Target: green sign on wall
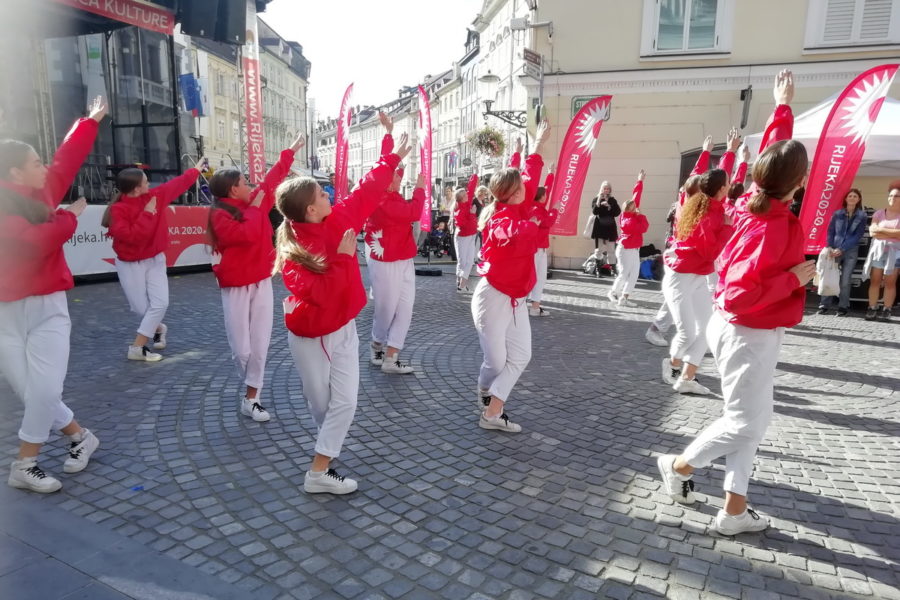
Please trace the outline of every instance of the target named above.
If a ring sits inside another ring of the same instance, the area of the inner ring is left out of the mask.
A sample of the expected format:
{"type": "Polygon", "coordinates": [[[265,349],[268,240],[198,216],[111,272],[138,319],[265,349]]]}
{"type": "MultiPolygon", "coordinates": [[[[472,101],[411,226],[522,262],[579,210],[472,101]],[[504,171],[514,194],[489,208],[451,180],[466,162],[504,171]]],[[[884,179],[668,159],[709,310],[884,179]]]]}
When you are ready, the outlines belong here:
{"type": "Polygon", "coordinates": [[[602,94],[598,94],[593,96],[581,96],[573,97],[572,102],[572,109],[571,118],[575,119],[574,118],[580,109],[589,102],[602,94]]]}

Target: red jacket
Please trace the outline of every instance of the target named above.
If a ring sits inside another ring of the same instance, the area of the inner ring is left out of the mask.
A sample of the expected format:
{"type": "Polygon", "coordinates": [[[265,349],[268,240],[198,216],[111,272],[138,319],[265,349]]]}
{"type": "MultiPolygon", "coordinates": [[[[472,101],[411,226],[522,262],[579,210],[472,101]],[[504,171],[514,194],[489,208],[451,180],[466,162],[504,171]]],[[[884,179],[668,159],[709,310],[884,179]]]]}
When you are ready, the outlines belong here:
{"type": "Polygon", "coordinates": [[[730,151],[726,151],[721,158],[717,168],[725,171],[727,180],[730,183],[736,157],[735,153],[730,151]]]}
{"type": "Polygon", "coordinates": [[[264,197],[259,207],[250,206],[249,202],[231,198],[216,199],[218,203],[229,204],[242,212],[238,218],[233,217],[228,211],[214,207],[210,209],[210,226],[216,237],[215,251],[220,255],[220,262],[212,267],[220,288],[241,287],[257,283],[271,276],[275,257],[272,241],[273,231],[269,215],[275,203],[275,189],[288,175],[295,156],[294,150],[286,149],[281,152],[278,162],[269,170],[260,186],[264,189],[264,197]]]}
{"type": "Polygon", "coordinates": [[[531,212],[529,205],[522,203],[513,205],[498,202],[498,208],[488,221],[483,230],[483,242],[481,253],[483,260],[478,267],[478,273],[486,278],[492,287],[514,299],[524,298],[533,287],[536,281],[536,275],[533,258],[536,251],[540,235],[536,224],[530,220],[531,212]]]}
{"type": "Polygon", "coordinates": [[[477,218],[473,201],[478,183],[478,178],[477,174],[473,174],[468,181],[466,200],[457,203],[454,209],[453,218],[455,224],[457,237],[468,237],[477,234],[477,218]]]}
{"type": "Polygon", "coordinates": [[[753,328],[766,329],[794,326],[802,320],[806,291],[789,269],[804,261],[802,229],[798,220],[782,202],[772,200],[770,211],[761,215],[745,214],[739,223],[735,234],[728,242],[720,256],[719,280],[715,295],[716,305],[730,323],[753,328]]]}
{"type": "Polygon", "coordinates": [[[530,220],[534,202],[534,193],[531,189],[536,190],[543,164],[541,155],[532,154],[527,157],[523,180],[526,190],[525,200],[516,206],[498,202],[496,211],[487,222],[483,230],[483,242],[481,253],[483,260],[478,267],[478,273],[486,278],[492,287],[505,294],[514,300],[525,297],[535,284],[536,276],[533,259],[540,236],[537,225],[530,220]]]}
{"type": "Polygon", "coordinates": [[[41,189],[26,188],[0,179],[0,193],[17,195],[35,202],[42,202],[52,209],[49,220],[43,223],[32,223],[22,216],[0,213],[0,301],[7,302],[19,300],[27,297],[45,295],[73,288],[74,282],[64,256],[63,245],[71,238],[77,227],[77,217],[66,209],[57,209],[94,144],[98,129],[98,123],[89,117],[77,121],[58,148],[48,169],[45,186],[41,189]]]}
{"type": "Polygon", "coordinates": [[[539,233],[537,249],[547,249],[550,245],[550,231],[558,217],[558,209],[554,208],[548,210],[550,194],[554,180],[554,173],[548,173],[544,183],[545,193],[543,202],[533,202],[531,216],[537,219],[539,233]]]}
{"type": "Polygon", "coordinates": [[[297,242],[311,253],[325,258],[326,270],[322,273],[316,273],[287,260],[283,270],[284,283],[292,295],[286,301],[296,303],[296,307],[285,315],[285,325],[295,335],[312,338],[335,332],[357,316],[367,302],[356,255],[337,254],[337,249],[345,231],[349,229],[359,232],[366,220],[384,199],[400,159],[395,153],[381,157],[379,162],[363,179],[344,201],[334,206],[331,214],[321,223],[290,223],[297,242]]]}
{"type": "Polygon", "coordinates": [[[412,201],[407,201],[397,192],[387,192],[385,198],[365,224],[365,242],[370,258],[378,261],[389,262],[412,259],[418,253],[412,230],[412,223],[420,220],[425,200],[425,192],[423,188],[415,188],[412,201]]]}
{"type": "Polygon", "coordinates": [[[169,240],[167,215],[169,205],[195,183],[200,174],[197,169],[187,169],[184,174],[151,189],[145,194],[134,197],[123,195],[109,207],[110,215],[109,235],[112,239],[112,247],[119,260],[132,262],[151,258],[165,251],[169,240]],[[143,209],[154,196],[156,200],[156,210],[153,214],[143,209]]]}
{"type": "Polygon", "coordinates": [[[723,202],[711,198],[707,212],[686,239],[680,241],[676,235],[670,247],[664,254],[665,263],[676,272],[703,275],[711,274],[714,270],[714,263],[719,254],[734,231],[733,227],[724,223],[725,212],[723,202]]]}
{"type": "Polygon", "coordinates": [[[747,174],[748,168],[748,164],[745,162],[741,162],[738,166],[736,172],[735,172],[731,182],[734,183],[739,183],[743,184],[747,174]]]}
{"type": "Polygon", "coordinates": [[[649,224],[646,216],[642,214],[633,212],[623,212],[620,217],[620,236],[618,242],[626,249],[639,249],[643,244],[643,234],[649,229],[649,224]]]}

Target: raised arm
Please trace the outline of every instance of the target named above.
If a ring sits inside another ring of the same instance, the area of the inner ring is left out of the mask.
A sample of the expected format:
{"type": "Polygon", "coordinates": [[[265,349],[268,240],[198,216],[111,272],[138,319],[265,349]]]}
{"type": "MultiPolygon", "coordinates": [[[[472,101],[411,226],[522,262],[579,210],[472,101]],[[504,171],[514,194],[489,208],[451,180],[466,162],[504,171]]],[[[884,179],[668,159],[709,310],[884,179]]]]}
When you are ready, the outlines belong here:
{"type": "Polygon", "coordinates": [[[381,144],[381,150],[380,155],[384,156],[392,153],[394,148],[394,141],[392,135],[393,125],[393,121],[391,117],[382,111],[379,111],[378,116],[380,122],[386,131],[381,144]]]}
{"type": "Polygon", "coordinates": [[[53,207],[58,206],[73,182],[79,170],[86,159],[95,141],[99,128],[99,123],[107,113],[107,106],[98,95],[94,100],[89,108],[89,116],[78,120],[69,131],[54,155],[52,162],[48,168],[45,187],[45,197],[52,202],[53,207]]]}
{"type": "Polygon", "coordinates": [[[196,167],[186,170],[183,174],[153,188],[150,192],[157,198],[158,204],[160,209],[165,208],[186,191],[194,184],[200,175],[200,171],[196,167]]]}
{"type": "Polygon", "coordinates": [[[521,138],[517,138],[515,149],[510,158],[508,166],[511,168],[520,169],[521,167],[521,157],[523,149],[523,146],[521,138]]]}
{"type": "Polygon", "coordinates": [[[643,181],[645,176],[645,172],[642,168],[639,172],[636,183],[635,183],[632,194],[632,199],[635,203],[637,207],[640,207],[640,203],[642,198],[643,186],[643,181]]]}
{"type": "Polygon", "coordinates": [[[762,136],[758,152],[761,154],[768,147],[778,141],[791,139],[794,120],[790,105],[794,95],[794,86],[792,72],[786,69],[778,73],[776,77],[773,92],[776,105],[774,110],[767,123],[766,128],[762,136]]]}
{"type": "Polygon", "coordinates": [[[335,205],[334,211],[347,219],[355,231],[359,232],[365,222],[387,196],[385,192],[391,183],[394,172],[401,161],[411,150],[407,134],[402,134],[397,154],[390,154],[381,157],[375,167],[368,172],[360,182],[343,201],[335,205]]]}

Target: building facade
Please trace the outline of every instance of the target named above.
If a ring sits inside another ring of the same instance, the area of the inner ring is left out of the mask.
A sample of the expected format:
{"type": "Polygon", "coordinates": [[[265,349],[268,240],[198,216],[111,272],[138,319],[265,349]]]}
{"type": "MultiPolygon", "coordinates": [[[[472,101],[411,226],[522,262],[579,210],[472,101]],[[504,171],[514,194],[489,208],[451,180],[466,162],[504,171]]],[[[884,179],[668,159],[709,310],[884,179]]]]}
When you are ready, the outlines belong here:
{"type": "MultiPolygon", "coordinates": [[[[547,154],[555,155],[576,109],[585,99],[604,94],[613,94],[611,117],[600,133],[581,202],[580,225],[588,218],[590,201],[602,180],[609,180],[618,198],[628,197],[639,169],[647,171],[642,209],[652,224],[645,241],[662,247],[665,227],[664,217],[705,136],[710,134],[721,149],[730,126],[739,126],[743,136],[761,131],[773,107],[772,82],[778,69],[793,69],[797,91],[792,107],[797,115],[839,93],[856,75],[873,66],[895,61],[900,51],[900,0],[850,0],[844,2],[757,0],[751,3],[734,0],[543,0],[530,15],[531,23],[552,21],[552,38],[547,28],[535,28],[532,49],[545,56],[544,103],[554,130],[547,154]],[[752,87],[746,110],[742,91],[752,87]]],[[[555,267],[578,267],[593,246],[580,237],[553,237],[551,248],[555,267]]],[[[888,179],[861,175],[855,184],[862,189],[868,205],[884,204],[888,179]]],[[[538,82],[527,79],[528,98],[539,96],[538,82]]],[[[889,95],[896,98],[900,92],[896,82],[889,95]]]]}

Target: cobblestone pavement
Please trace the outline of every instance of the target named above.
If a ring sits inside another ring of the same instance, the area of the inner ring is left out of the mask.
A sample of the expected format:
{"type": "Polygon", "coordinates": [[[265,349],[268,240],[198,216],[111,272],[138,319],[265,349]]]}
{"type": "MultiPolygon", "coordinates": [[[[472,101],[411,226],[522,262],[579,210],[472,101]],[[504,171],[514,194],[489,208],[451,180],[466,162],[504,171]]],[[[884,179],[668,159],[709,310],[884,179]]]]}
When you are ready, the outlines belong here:
{"type": "MultiPolygon", "coordinates": [[[[456,295],[450,267],[442,278],[418,277],[414,322],[404,354],[419,369],[414,376],[387,376],[363,363],[359,408],[338,468],[360,480],[360,491],[346,497],[308,496],[300,489],[315,435],[277,314],[263,398],[274,420],[260,425],[238,415],[239,382],[233,372],[223,328],[219,293],[209,272],[171,278],[170,343],[159,364],[129,363],[124,356],[135,321],[116,282],[81,285],[69,294],[74,330],[66,397],[81,422],[96,431],[104,444],[86,472],[62,476],[63,445],[59,439],[48,444],[42,466],[63,478],[63,491],[45,498],[13,490],[4,511],[39,502],[68,512],[73,529],[86,520],[247,592],[245,598],[443,598],[447,599],[610,598],[900,598],[900,351],[900,324],[811,315],[787,336],[777,374],[775,419],[760,450],[750,494],[755,506],[775,519],[769,532],[726,538],[709,531],[721,501],[722,467],[707,470],[696,478],[702,502],[688,509],[662,495],[655,467],[655,453],[679,450],[720,412],[721,397],[681,397],[659,381],[659,361],[665,352],[644,342],[643,332],[661,297],[656,285],[639,283],[635,308],[617,310],[598,300],[610,283],[562,272],[548,282],[549,319],[533,319],[534,355],[507,408],[525,430],[517,436],[478,429],[473,390],[481,356],[466,297],[456,295]]],[[[0,438],[4,456],[12,456],[21,408],[0,381],[0,406],[7,415],[0,438]]],[[[362,339],[367,340],[372,314],[368,305],[357,320],[362,339]]],[[[700,376],[718,392],[712,364],[704,364],[700,376]]]]}

